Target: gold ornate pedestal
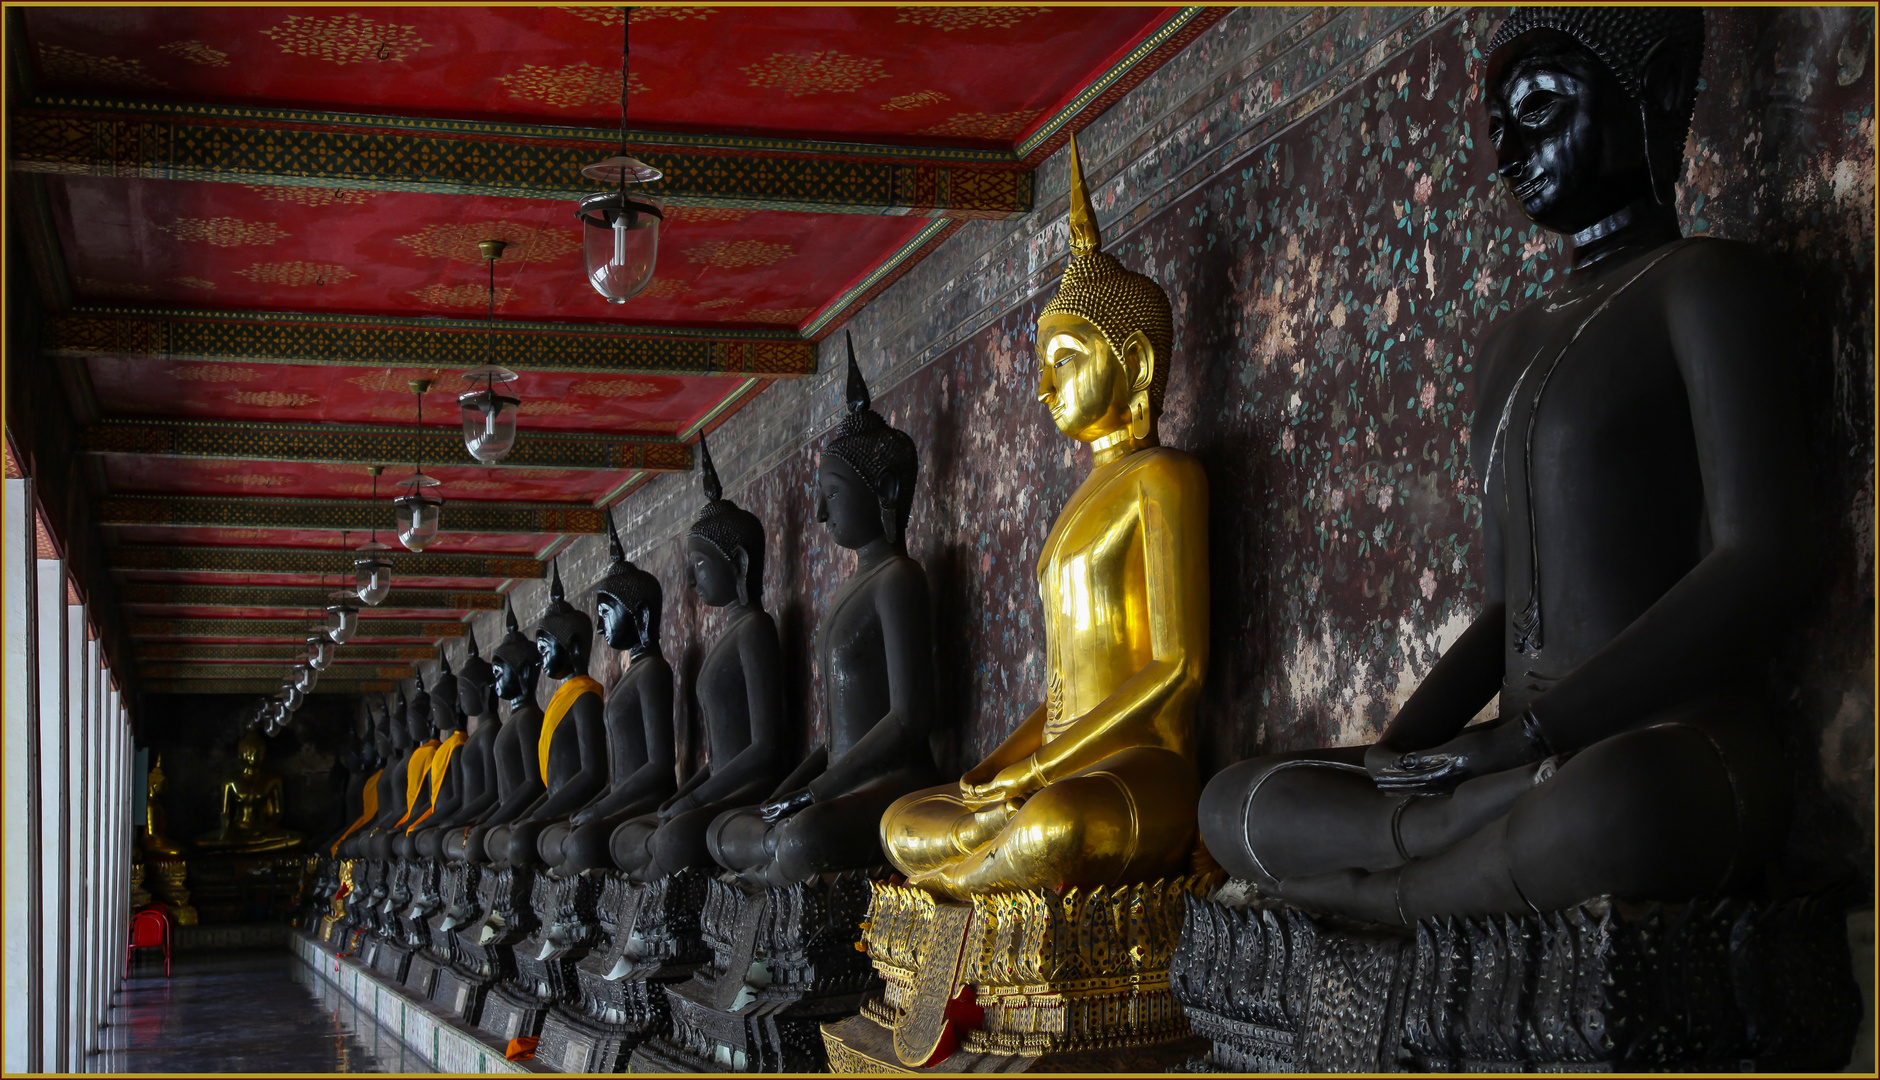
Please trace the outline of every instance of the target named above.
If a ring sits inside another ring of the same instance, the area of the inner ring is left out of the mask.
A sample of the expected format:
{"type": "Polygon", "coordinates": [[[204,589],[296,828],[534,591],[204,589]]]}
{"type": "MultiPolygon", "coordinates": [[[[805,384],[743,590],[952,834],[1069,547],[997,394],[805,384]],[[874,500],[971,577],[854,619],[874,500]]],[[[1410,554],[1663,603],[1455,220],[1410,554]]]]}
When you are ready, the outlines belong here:
{"type": "Polygon", "coordinates": [[[132,862],[130,879],[131,883],[130,904],[133,912],[151,903],[152,895],[144,888],[145,871],[145,863],[141,862],[132,862]]]}
{"type": "Polygon", "coordinates": [[[876,883],[863,942],[887,988],[856,1017],[822,1027],[833,1072],[986,1071],[1079,1068],[1159,1071],[1201,1049],[1169,987],[1168,965],[1182,925],[1186,895],[1205,895],[1215,882],[1212,876],[1053,894],[1034,890],[986,894],[964,904],[942,900],[917,887],[876,883]]]}
{"type": "Polygon", "coordinates": [[[180,858],[164,858],[154,860],[154,867],[157,878],[157,892],[169,906],[171,919],[178,925],[195,925],[198,921],[197,912],[190,902],[191,896],[186,884],[188,869],[187,862],[180,858]]]}
{"type": "Polygon", "coordinates": [[[354,873],[357,860],[347,859],[339,862],[339,885],[330,901],[329,912],[320,919],[318,939],[322,944],[331,944],[335,942],[337,924],[345,918],[349,899],[354,891],[355,883],[354,873]]]}

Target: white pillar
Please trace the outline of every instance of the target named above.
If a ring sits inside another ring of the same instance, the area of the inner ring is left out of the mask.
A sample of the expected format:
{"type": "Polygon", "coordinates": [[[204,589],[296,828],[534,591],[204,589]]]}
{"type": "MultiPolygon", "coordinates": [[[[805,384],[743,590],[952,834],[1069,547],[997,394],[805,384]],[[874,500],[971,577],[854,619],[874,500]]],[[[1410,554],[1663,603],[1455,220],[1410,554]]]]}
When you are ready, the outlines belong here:
{"type": "Polygon", "coordinates": [[[41,764],[40,777],[41,809],[39,837],[43,859],[41,1004],[45,1071],[71,1072],[69,1013],[65,1006],[71,979],[70,949],[72,884],[69,851],[70,790],[68,783],[71,743],[69,726],[72,710],[65,574],[62,559],[37,559],[37,583],[41,764]]]}
{"type": "Polygon", "coordinates": [[[70,693],[66,760],[68,873],[72,880],[68,903],[71,921],[65,951],[70,974],[63,1005],[66,1018],[66,1049],[69,1071],[83,1071],[86,1040],[84,1000],[89,985],[85,928],[88,924],[88,887],[84,877],[88,866],[85,849],[87,804],[85,798],[88,759],[85,735],[88,717],[90,680],[86,677],[89,653],[83,607],[67,604],[65,612],[70,693]]]}
{"type": "Polygon", "coordinates": [[[4,479],[0,511],[0,584],[3,588],[4,658],[4,751],[0,756],[4,788],[9,795],[0,817],[4,818],[4,977],[4,1052],[0,1068],[8,1072],[43,1072],[43,931],[41,927],[42,868],[38,840],[40,821],[37,669],[36,550],[30,480],[4,479]]]}

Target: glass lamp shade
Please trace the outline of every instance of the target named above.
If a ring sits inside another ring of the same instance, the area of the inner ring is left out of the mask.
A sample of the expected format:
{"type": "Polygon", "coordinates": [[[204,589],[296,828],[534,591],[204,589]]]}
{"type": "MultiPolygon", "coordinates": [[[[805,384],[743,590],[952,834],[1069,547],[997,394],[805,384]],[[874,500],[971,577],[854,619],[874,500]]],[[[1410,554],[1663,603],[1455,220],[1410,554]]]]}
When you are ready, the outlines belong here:
{"type": "Polygon", "coordinates": [[[495,463],[508,454],[515,442],[517,414],[521,403],[517,398],[502,395],[496,391],[496,383],[516,380],[516,374],[496,365],[488,365],[463,374],[467,380],[486,379],[485,389],[469,391],[459,396],[458,401],[462,411],[463,435],[466,448],[473,458],[484,463],[495,463]]]}
{"type": "Polygon", "coordinates": [[[663,211],[655,201],[626,195],[623,191],[598,192],[581,199],[577,216],[584,224],[584,243],[588,281],[609,303],[622,303],[641,292],[653,279],[663,211]]]}
{"type": "Polygon", "coordinates": [[[398,538],[405,548],[413,552],[422,552],[436,537],[441,519],[442,500],[426,493],[427,489],[439,486],[439,481],[415,471],[413,475],[398,485],[409,489],[408,493],[394,500],[395,519],[398,538]]]}
{"type": "Polygon", "coordinates": [[[357,609],[350,600],[351,594],[336,594],[334,603],[326,608],[325,633],[334,644],[343,644],[349,641],[356,631],[358,622],[357,609]]]}
{"type": "Polygon", "coordinates": [[[333,652],[333,643],[324,633],[315,633],[306,639],[308,665],[317,671],[325,671],[331,663],[333,652]]]}
{"type": "Polygon", "coordinates": [[[304,700],[304,692],[297,686],[290,684],[283,687],[283,695],[281,701],[284,711],[289,712],[296,711],[304,700]]]}
{"type": "Polygon", "coordinates": [[[294,670],[294,686],[304,694],[312,691],[318,682],[319,672],[308,664],[304,663],[296,666],[294,670]]]}
{"type": "Polygon", "coordinates": [[[370,542],[357,549],[362,555],[355,560],[355,594],[360,601],[370,606],[376,606],[384,600],[391,589],[392,577],[390,564],[376,554],[388,550],[385,545],[375,542],[370,542]]]}

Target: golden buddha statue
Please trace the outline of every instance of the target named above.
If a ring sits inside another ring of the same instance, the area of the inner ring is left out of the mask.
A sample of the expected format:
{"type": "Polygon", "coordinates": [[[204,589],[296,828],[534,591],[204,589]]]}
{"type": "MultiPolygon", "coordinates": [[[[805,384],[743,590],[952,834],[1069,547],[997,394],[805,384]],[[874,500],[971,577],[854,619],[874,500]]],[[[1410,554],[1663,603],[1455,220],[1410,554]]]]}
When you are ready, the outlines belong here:
{"type": "Polygon", "coordinates": [[[283,786],[279,777],[261,770],[259,766],[266,753],[266,742],[257,732],[249,731],[238,743],[241,771],[224,784],[221,793],[221,828],[196,839],[198,847],[233,853],[249,853],[279,850],[295,846],[303,840],[302,834],[280,828],[283,805],[283,786]]]}
{"type": "Polygon", "coordinates": [[[166,779],[162,769],[161,759],[158,755],[153,761],[147,777],[144,823],[138,837],[138,846],[144,854],[161,857],[182,855],[182,849],[165,835],[167,816],[158,798],[166,786],[166,779]]]}
{"type": "Polygon", "coordinates": [[[1070,261],[1057,294],[1038,319],[1039,396],[1061,433],[1092,446],[1094,467],[1051,528],[1037,567],[1046,636],[1046,700],[986,759],[954,783],[908,795],[889,807],[880,824],[884,850],[912,885],[957,899],[995,891],[1142,882],[1185,871],[1193,848],[1198,791],[1191,714],[1204,676],[1208,645],[1207,496],[1204,470],[1192,455],[1159,445],[1156,428],[1171,359],[1172,321],[1167,296],[1157,284],[1103,253],[1073,140],[1071,147],[1070,261]]]}

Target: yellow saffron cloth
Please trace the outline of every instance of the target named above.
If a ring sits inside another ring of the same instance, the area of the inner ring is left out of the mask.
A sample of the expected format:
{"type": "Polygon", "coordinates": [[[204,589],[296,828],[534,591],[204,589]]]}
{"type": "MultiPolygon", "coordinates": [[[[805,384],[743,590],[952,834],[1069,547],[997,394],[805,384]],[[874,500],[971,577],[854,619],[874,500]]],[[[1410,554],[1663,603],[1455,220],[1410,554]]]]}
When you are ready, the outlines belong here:
{"type": "Polygon", "coordinates": [[[377,815],[377,785],[383,770],[376,771],[367,779],[362,792],[364,809],[360,816],[332,846],[331,854],[337,856],[337,849],[341,843],[377,815]]]}
{"type": "Polygon", "coordinates": [[[408,833],[417,829],[433,812],[454,751],[467,741],[467,734],[458,730],[441,743],[433,753],[429,765],[430,787],[430,803],[425,812],[406,828],[408,833]]]}
{"type": "Polygon", "coordinates": [[[602,694],[604,690],[598,681],[588,676],[575,676],[563,682],[551,699],[544,718],[538,743],[538,758],[541,778],[546,785],[551,742],[556,728],[578,698],[586,693],[602,694]]]}
{"type": "Polygon", "coordinates": [[[414,811],[416,797],[423,789],[430,760],[438,744],[437,739],[432,739],[414,749],[407,767],[407,810],[404,816],[395,824],[394,828],[406,826],[414,811]]]}

